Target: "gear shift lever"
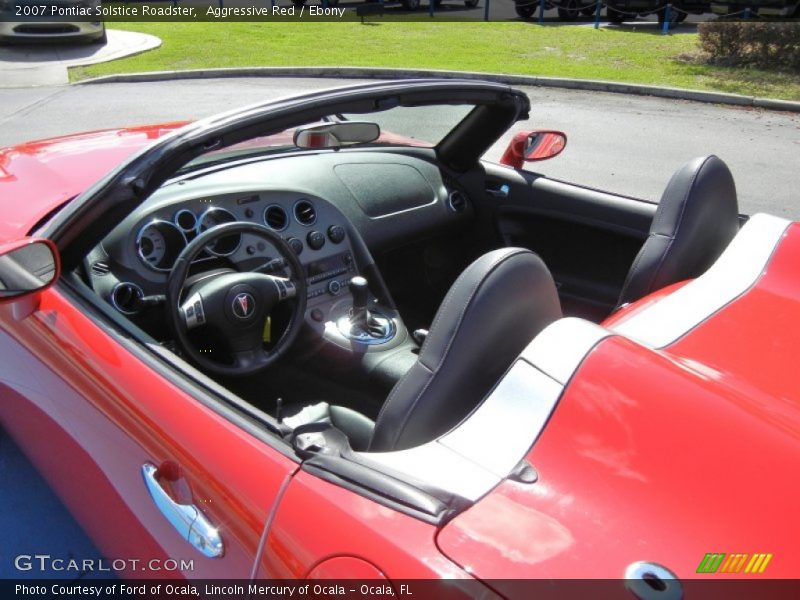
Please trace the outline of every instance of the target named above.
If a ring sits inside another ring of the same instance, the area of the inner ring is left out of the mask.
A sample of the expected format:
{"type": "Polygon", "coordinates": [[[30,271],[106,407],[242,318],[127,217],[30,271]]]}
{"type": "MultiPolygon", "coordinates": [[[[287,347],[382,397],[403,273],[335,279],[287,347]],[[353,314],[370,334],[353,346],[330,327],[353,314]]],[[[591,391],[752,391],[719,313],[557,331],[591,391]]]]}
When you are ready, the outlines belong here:
{"type": "Polygon", "coordinates": [[[366,331],[367,328],[368,314],[367,306],[369,292],[367,280],[364,277],[358,276],[354,276],[350,281],[350,288],[353,298],[353,306],[351,320],[352,325],[366,331]]]}
{"type": "Polygon", "coordinates": [[[339,325],[341,331],[348,337],[366,343],[383,343],[391,339],[394,333],[394,326],[391,319],[384,316],[379,312],[372,312],[368,309],[369,291],[367,280],[361,276],[354,276],[350,281],[349,287],[353,300],[352,311],[349,318],[345,317],[339,325]]]}

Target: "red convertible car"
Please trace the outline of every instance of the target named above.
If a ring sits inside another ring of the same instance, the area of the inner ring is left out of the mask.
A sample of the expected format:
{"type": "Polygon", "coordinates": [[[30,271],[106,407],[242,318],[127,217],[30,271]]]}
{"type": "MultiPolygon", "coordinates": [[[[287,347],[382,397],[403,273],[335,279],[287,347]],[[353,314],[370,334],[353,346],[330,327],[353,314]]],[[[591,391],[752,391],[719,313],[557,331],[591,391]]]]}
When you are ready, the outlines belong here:
{"type": "Polygon", "coordinates": [[[796,477],[800,470],[800,389],[794,376],[800,348],[800,225],[770,215],[739,215],[733,176],[715,155],[691,160],[673,176],[658,205],[560,181],[523,169],[524,161],[549,158],[565,148],[564,134],[539,130],[515,135],[500,165],[481,156],[532,109],[527,95],[511,87],[480,81],[420,80],[361,85],[283,99],[194,122],[90,133],[25,144],[0,151],[0,423],[34,463],[121,576],[199,579],[462,579],[486,595],[516,596],[514,579],[611,578],[628,597],[678,597],[696,578],[777,579],[800,575],[796,477]],[[187,567],[160,572],[150,561],[172,559],[187,567]]]}

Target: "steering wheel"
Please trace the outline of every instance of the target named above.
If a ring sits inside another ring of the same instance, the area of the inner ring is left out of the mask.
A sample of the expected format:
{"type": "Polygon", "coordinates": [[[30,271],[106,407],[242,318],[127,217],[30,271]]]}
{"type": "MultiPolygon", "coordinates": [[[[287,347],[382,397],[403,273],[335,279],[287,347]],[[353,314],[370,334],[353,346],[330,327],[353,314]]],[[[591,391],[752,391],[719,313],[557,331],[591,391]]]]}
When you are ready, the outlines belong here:
{"type": "Polygon", "coordinates": [[[193,362],[210,372],[228,376],[242,376],[262,370],[272,364],[285,353],[297,336],[302,325],[306,306],[307,284],[303,268],[296,254],[282,237],[263,226],[252,223],[236,222],[216,226],[200,234],[184,248],[176,260],[170,273],[166,294],[168,317],[180,345],[193,362]],[[191,263],[206,247],[225,237],[247,233],[255,235],[268,242],[277,250],[281,258],[267,262],[252,272],[227,272],[200,278],[191,284],[184,298],[184,288],[191,263]],[[201,353],[189,339],[189,330],[203,327],[209,328],[224,342],[233,360],[232,364],[226,364],[201,353]],[[267,317],[279,302],[291,302],[292,312],[288,326],[270,350],[263,348],[263,334],[267,317]],[[262,269],[275,270],[276,266],[288,266],[292,274],[289,278],[257,272],[262,269]]]}

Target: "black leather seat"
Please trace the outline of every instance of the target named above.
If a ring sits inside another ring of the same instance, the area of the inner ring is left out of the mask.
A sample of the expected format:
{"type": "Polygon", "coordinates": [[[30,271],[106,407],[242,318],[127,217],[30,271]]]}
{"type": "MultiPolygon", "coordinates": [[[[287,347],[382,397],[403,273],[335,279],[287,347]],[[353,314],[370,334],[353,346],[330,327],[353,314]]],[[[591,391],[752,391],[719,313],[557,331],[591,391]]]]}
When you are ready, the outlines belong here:
{"type": "Polygon", "coordinates": [[[627,276],[618,302],[619,306],[635,301],[652,292],[674,283],[699,276],[711,266],[726,248],[739,229],[737,196],[733,177],[726,164],[715,155],[693,159],[674,174],[663,194],[653,220],[648,237],[638,254],[627,276]]]}
{"type": "Polygon", "coordinates": [[[364,416],[352,410],[323,403],[304,408],[302,412],[284,421],[292,427],[309,422],[329,422],[347,434],[354,449],[380,452],[405,449],[430,441],[450,430],[476,408],[531,339],[550,323],[561,317],[560,305],[552,276],[540,258],[526,249],[505,248],[487,253],[468,266],[452,286],[439,309],[416,361],[391,391],[374,425],[364,416]]]}

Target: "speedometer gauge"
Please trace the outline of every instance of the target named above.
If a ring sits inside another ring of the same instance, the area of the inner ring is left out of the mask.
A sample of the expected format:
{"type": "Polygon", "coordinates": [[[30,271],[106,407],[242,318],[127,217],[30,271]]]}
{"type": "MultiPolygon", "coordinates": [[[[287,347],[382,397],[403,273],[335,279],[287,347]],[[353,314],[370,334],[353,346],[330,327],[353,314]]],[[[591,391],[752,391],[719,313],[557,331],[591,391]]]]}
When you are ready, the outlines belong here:
{"type": "Polygon", "coordinates": [[[182,231],[172,223],[164,220],[152,220],[140,229],[136,239],[136,250],[141,261],[150,268],[159,271],[170,271],[176,259],[187,243],[186,239],[182,231]]]}
{"type": "MultiPolygon", "coordinates": [[[[208,209],[202,214],[197,223],[196,230],[198,235],[203,232],[225,223],[236,222],[236,217],[229,211],[225,209],[217,207],[213,207],[208,209]]],[[[217,256],[228,256],[234,253],[238,248],[241,242],[242,234],[234,234],[219,239],[206,247],[207,251],[217,256]]]]}

